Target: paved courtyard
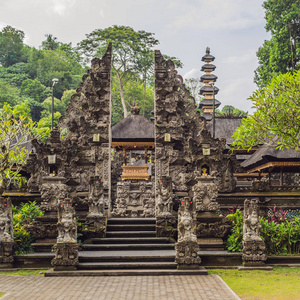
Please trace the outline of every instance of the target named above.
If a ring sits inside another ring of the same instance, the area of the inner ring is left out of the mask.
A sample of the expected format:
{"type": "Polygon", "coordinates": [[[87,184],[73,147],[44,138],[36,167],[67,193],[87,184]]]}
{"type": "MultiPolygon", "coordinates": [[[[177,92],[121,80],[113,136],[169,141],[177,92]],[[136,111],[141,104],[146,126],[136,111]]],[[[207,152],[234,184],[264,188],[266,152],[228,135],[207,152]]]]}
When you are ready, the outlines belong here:
{"type": "Polygon", "coordinates": [[[118,276],[96,277],[46,277],[24,276],[0,275],[0,291],[7,293],[1,300],[69,300],[82,300],[87,299],[92,300],[96,299],[115,300],[142,300],[147,299],[166,300],[168,299],[177,300],[198,300],[202,299],[209,300],[215,299],[224,300],[239,299],[218,275],[198,276],[118,276]]]}

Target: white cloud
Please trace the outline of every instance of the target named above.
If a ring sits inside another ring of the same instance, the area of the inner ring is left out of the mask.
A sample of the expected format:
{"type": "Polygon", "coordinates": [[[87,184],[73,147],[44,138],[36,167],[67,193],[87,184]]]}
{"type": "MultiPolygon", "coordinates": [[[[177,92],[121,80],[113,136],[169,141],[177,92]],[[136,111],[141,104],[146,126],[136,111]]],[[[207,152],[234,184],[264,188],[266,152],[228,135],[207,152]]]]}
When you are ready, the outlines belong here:
{"type": "Polygon", "coordinates": [[[239,63],[237,64],[250,63],[257,63],[256,52],[256,50],[253,50],[246,52],[240,55],[230,56],[223,60],[222,62],[228,64],[234,64],[239,63]]]}
{"type": "Polygon", "coordinates": [[[60,15],[58,16],[63,16],[67,14],[69,9],[75,5],[76,1],[77,0],[52,0],[53,5],[52,6],[50,5],[51,10],[56,14],[60,15]]]}
{"type": "MultiPolygon", "coordinates": [[[[257,7],[254,5],[249,5],[248,0],[220,0],[206,1],[202,0],[198,1],[190,1],[182,3],[182,1],[174,0],[174,3],[169,8],[177,11],[175,19],[168,25],[169,29],[194,28],[204,29],[233,30],[239,30],[248,28],[263,22],[263,10],[257,11],[257,7]]],[[[257,1],[262,2],[259,0],[254,0],[257,1]]]]}
{"type": "Polygon", "coordinates": [[[183,79],[194,78],[200,78],[200,71],[195,68],[192,69],[186,73],[185,74],[183,77],[183,79]]]}

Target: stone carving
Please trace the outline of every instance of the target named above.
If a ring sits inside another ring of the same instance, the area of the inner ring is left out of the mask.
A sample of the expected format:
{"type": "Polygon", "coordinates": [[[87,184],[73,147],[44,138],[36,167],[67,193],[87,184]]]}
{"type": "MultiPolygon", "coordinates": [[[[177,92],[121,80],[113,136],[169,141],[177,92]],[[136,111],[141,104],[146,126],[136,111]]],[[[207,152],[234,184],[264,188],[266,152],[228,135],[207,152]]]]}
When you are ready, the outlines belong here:
{"type": "Polygon", "coordinates": [[[159,180],[157,184],[158,185],[157,202],[157,217],[161,217],[172,216],[173,206],[173,200],[172,183],[170,178],[166,177],[161,177],[163,178],[159,180]]]}
{"type": "Polygon", "coordinates": [[[72,206],[71,200],[66,198],[63,202],[58,205],[58,232],[57,243],[77,243],[77,228],[76,221],[75,210],[72,206]]]}
{"type": "Polygon", "coordinates": [[[42,200],[41,205],[41,209],[45,211],[56,211],[59,203],[60,203],[65,199],[67,192],[67,187],[65,183],[64,185],[65,179],[64,177],[53,176],[53,177],[49,176],[47,177],[43,177],[43,183],[40,188],[41,198],[42,200]]]}
{"type": "Polygon", "coordinates": [[[55,252],[55,258],[50,262],[54,266],[54,270],[74,270],[79,263],[78,258],[78,250],[79,246],[77,243],[77,226],[76,221],[75,210],[72,206],[71,199],[66,199],[61,203],[59,203],[58,208],[58,221],[57,225],[58,231],[57,243],[53,246],[52,251],[55,252]]]}
{"type": "Polygon", "coordinates": [[[132,183],[128,181],[117,182],[117,197],[115,205],[112,214],[115,217],[131,217],[131,218],[148,216],[149,217],[154,217],[155,213],[154,207],[153,183],[149,182],[141,181],[137,183],[132,183]]]}
{"type": "Polygon", "coordinates": [[[216,184],[214,183],[215,179],[215,178],[211,176],[206,173],[202,173],[200,176],[200,172],[196,171],[195,174],[195,180],[198,182],[193,186],[192,190],[194,195],[193,197],[196,207],[196,211],[215,211],[219,210],[220,206],[216,200],[218,195],[218,188],[216,184]]]}
{"type": "Polygon", "coordinates": [[[198,238],[219,238],[226,239],[230,232],[231,228],[231,226],[228,221],[224,218],[221,221],[213,223],[198,223],[197,226],[196,230],[196,234],[198,238]]]}
{"type": "Polygon", "coordinates": [[[142,216],[145,217],[150,218],[155,217],[155,200],[153,198],[149,198],[144,200],[144,212],[142,216]]]}
{"type": "MultiPolygon", "coordinates": [[[[82,82],[71,99],[65,115],[59,121],[58,127],[53,129],[51,133],[51,137],[47,139],[45,143],[35,140],[33,144],[36,153],[31,157],[31,161],[28,170],[31,174],[30,187],[30,192],[37,192],[36,186],[40,186],[42,199],[42,209],[48,212],[53,212],[57,210],[57,201],[62,201],[66,196],[63,186],[55,187],[57,177],[64,177],[65,181],[60,183],[66,184],[67,191],[73,198],[80,197],[87,197],[89,190],[89,178],[93,176],[99,176],[102,180],[104,189],[103,193],[105,202],[110,208],[110,139],[111,75],[111,59],[112,49],[111,43],[102,59],[96,58],[91,61],[91,69],[83,76],[82,82]],[[47,178],[52,177],[53,182],[47,178]],[[62,140],[60,134],[64,137],[62,140]]],[[[87,207],[86,203],[81,203],[77,209],[81,211],[86,211],[87,207]]]]}
{"type": "Polygon", "coordinates": [[[243,251],[242,258],[245,265],[258,265],[263,264],[267,257],[265,253],[265,244],[259,235],[261,226],[260,223],[260,218],[258,212],[258,205],[259,199],[253,199],[251,200],[245,200],[244,205],[244,216],[243,239],[243,251]]]}
{"type": "Polygon", "coordinates": [[[5,199],[0,196],[0,268],[11,267],[14,261],[13,254],[14,241],[13,236],[13,230],[12,211],[11,198],[5,199]]]}
{"type": "Polygon", "coordinates": [[[175,261],[178,265],[178,269],[191,268],[197,268],[201,262],[201,260],[197,253],[199,251],[199,247],[197,243],[197,238],[195,233],[196,225],[195,213],[193,209],[193,204],[187,196],[182,203],[180,209],[178,213],[178,241],[175,245],[176,254],[175,261]]]}
{"type": "Polygon", "coordinates": [[[105,209],[104,192],[103,194],[104,189],[100,179],[98,178],[100,177],[94,177],[96,178],[91,178],[90,183],[90,193],[88,198],[89,212],[87,216],[87,218],[93,218],[104,217],[105,209]]]}
{"type": "MultiPolygon", "coordinates": [[[[90,191],[88,199],[89,212],[86,218],[87,223],[91,227],[87,230],[94,232],[95,237],[100,237],[105,235],[106,229],[105,203],[104,196],[104,188],[102,183],[98,176],[90,178],[90,191]]],[[[92,236],[90,232],[90,238],[92,236]]]]}
{"type": "Polygon", "coordinates": [[[7,200],[2,197],[0,197],[0,241],[11,242],[13,241],[13,230],[12,211],[11,201],[9,197],[7,200]]]}
{"type": "Polygon", "coordinates": [[[60,244],[55,244],[52,249],[52,252],[55,252],[55,257],[51,262],[52,266],[54,266],[54,270],[57,271],[65,270],[69,271],[72,270],[76,270],[77,265],[79,264],[78,255],[78,251],[79,245],[76,243],[70,243],[66,244],[58,243],[60,244]]]}

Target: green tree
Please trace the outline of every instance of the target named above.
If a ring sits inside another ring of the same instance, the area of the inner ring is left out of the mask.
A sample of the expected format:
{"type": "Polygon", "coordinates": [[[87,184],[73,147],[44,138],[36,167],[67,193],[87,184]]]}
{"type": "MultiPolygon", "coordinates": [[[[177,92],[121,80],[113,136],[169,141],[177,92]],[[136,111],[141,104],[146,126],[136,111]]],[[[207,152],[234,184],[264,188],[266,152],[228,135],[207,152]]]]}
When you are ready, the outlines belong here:
{"type": "Polygon", "coordinates": [[[184,80],[185,85],[190,92],[193,97],[195,100],[197,105],[199,105],[199,104],[203,98],[199,93],[200,89],[203,85],[203,83],[201,83],[199,79],[195,78],[188,78],[184,80]]]}
{"type": "Polygon", "coordinates": [[[59,48],[60,44],[57,40],[57,37],[55,37],[51,34],[45,34],[46,40],[42,42],[41,48],[44,50],[55,50],[59,48]]]}
{"type": "Polygon", "coordinates": [[[23,53],[22,54],[23,45],[23,41],[25,36],[23,31],[19,30],[16,29],[10,26],[5,26],[0,33],[0,64],[5,67],[8,67],[16,63],[21,61],[23,53]]]}
{"type": "Polygon", "coordinates": [[[82,52],[89,59],[96,56],[102,56],[105,52],[109,43],[112,42],[113,46],[112,67],[118,79],[121,101],[123,109],[124,117],[127,117],[128,111],[125,100],[124,91],[124,85],[128,79],[132,76],[134,77],[138,72],[146,83],[147,71],[145,70],[149,67],[151,55],[150,52],[154,46],[160,42],[154,38],[154,34],[143,31],[134,31],[131,27],[114,25],[114,26],[104,29],[98,29],[87,35],[86,39],[79,43],[78,47],[82,52]]]}
{"type": "Polygon", "coordinates": [[[216,110],[216,117],[223,118],[237,118],[246,117],[248,113],[242,110],[240,110],[231,105],[225,105],[222,109],[221,111],[217,109],[216,110]]]}
{"type": "Polygon", "coordinates": [[[250,115],[242,120],[242,126],[238,127],[233,136],[235,140],[232,146],[243,147],[252,147],[261,144],[265,144],[282,148],[288,148],[300,151],[300,99],[299,95],[300,87],[300,72],[282,74],[272,79],[271,83],[264,88],[257,90],[250,98],[253,102],[253,106],[257,111],[252,115],[250,115]]]}
{"type": "Polygon", "coordinates": [[[5,103],[0,111],[0,196],[13,180],[17,179],[22,166],[25,164],[28,152],[25,144],[33,138],[37,138],[40,136],[40,132],[35,129],[35,124],[28,116],[28,108],[23,108],[26,103],[22,105],[14,108],[5,103]],[[21,113],[25,111],[25,117],[21,113]]]}
{"type": "Polygon", "coordinates": [[[27,66],[27,63],[21,62],[20,62],[6,68],[2,66],[0,66],[0,79],[1,79],[11,85],[15,86],[20,87],[23,81],[29,78],[27,66]]]}
{"type": "Polygon", "coordinates": [[[20,95],[20,89],[7,83],[1,79],[0,80],[0,107],[1,107],[6,103],[13,106],[21,102],[22,101],[20,95]]]}
{"type": "Polygon", "coordinates": [[[289,71],[292,72],[299,69],[300,53],[300,0],[267,0],[263,3],[263,7],[265,8],[266,30],[271,33],[271,39],[264,42],[263,46],[259,48],[257,55],[259,62],[259,66],[255,72],[255,76],[254,80],[260,88],[269,83],[274,76],[285,73],[289,71]]]}

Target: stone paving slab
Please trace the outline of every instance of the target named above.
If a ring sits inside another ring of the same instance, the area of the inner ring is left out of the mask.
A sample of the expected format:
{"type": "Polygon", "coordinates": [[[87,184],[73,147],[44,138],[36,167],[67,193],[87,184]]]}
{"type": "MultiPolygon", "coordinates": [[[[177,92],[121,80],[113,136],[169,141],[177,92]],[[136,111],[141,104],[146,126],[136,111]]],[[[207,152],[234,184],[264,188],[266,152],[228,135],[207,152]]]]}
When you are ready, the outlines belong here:
{"type": "Polygon", "coordinates": [[[105,300],[109,299],[118,300],[150,300],[154,299],[173,300],[205,300],[232,300],[240,299],[225,283],[218,275],[198,276],[136,276],[104,277],[46,277],[24,276],[0,275],[0,291],[7,294],[0,300],[86,300],[105,300]]]}

